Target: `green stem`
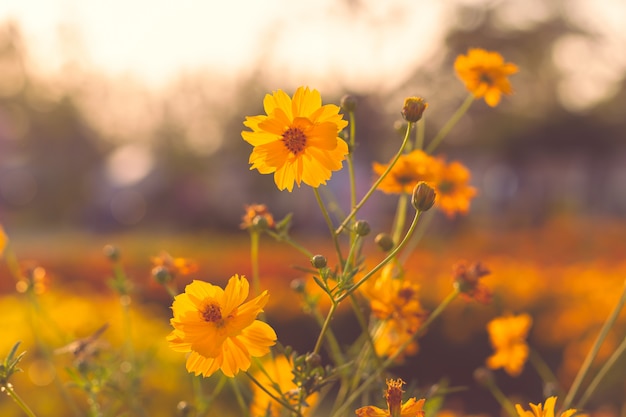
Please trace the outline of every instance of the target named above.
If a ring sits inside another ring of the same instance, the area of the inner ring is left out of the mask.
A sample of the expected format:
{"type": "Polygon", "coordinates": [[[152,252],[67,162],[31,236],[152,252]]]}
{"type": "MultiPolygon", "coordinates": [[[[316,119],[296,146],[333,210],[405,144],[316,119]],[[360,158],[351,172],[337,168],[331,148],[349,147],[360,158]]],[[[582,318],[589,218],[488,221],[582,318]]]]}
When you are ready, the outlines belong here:
{"type": "Polygon", "coordinates": [[[417,332],[413,334],[411,338],[406,341],[395,353],[384,361],[381,366],[377,367],[373,374],[354,390],[344,403],[331,416],[341,416],[345,415],[345,412],[362,393],[374,382],[378,379],[385,369],[389,367],[404,350],[407,346],[424,333],[427,328],[447,307],[459,294],[459,291],[456,289],[449,294],[429,316],[427,320],[420,327],[417,332]]]}
{"type": "Polygon", "coordinates": [[[626,337],[624,339],[608,360],[606,362],[591,382],[585,391],[575,407],[577,410],[584,409],[587,402],[599,385],[602,380],[611,369],[615,363],[626,350],[626,337]]]}
{"type": "Polygon", "coordinates": [[[408,203],[408,194],[402,193],[399,197],[397,206],[393,232],[392,237],[393,242],[398,242],[405,226],[406,220],[406,215],[408,203]]]}
{"type": "Polygon", "coordinates": [[[498,402],[506,411],[510,417],[518,417],[518,413],[510,400],[504,394],[501,390],[496,384],[492,382],[486,385],[486,386],[492,394],[493,396],[498,402]]]}
{"type": "Polygon", "coordinates": [[[318,336],[314,349],[312,353],[315,354],[319,354],[324,337],[330,326],[330,322],[332,319],[337,308],[338,304],[332,300],[331,306],[324,322],[321,330],[318,336]]]}
{"type": "Polygon", "coordinates": [[[352,210],[336,230],[335,233],[336,235],[340,234],[347,225],[360,209],[363,205],[370,197],[377,188],[378,186],[391,170],[397,161],[404,152],[404,150],[407,145],[410,135],[412,129],[413,123],[408,123],[406,133],[402,143],[399,150],[394,157],[390,163],[387,168],[379,178],[375,182],[358,204],[355,205],[352,210]]]}
{"type": "Polygon", "coordinates": [[[276,240],[276,241],[285,242],[297,250],[309,259],[313,257],[313,254],[301,245],[289,237],[287,236],[282,236],[269,230],[265,232],[276,240]]]}
{"type": "Polygon", "coordinates": [[[260,233],[252,227],[250,230],[250,251],[251,261],[252,277],[254,294],[258,296],[261,292],[259,272],[259,247],[260,233]]]}
{"type": "Polygon", "coordinates": [[[415,148],[417,150],[422,150],[424,146],[425,130],[425,117],[423,114],[422,118],[417,123],[416,141],[415,148]]]}
{"type": "Polygon", "coordinates": [[[405,245],[409,240],[411,236],[414,231],[419,219],[422,212],[417,210],[407,233],[402,241],[391,251],[388,254],[382,261],[366,274],[361,279],[335,300],[338,304],[340,302],[351,294],[374,274],[377,272],[396,256],[396,255],[405,245]]]}
{"type": "MultiPolygon", "coordinates": [[[[554,384],[556,388],[558,384],[558,379],[547,364],[539,354],[537,351],[531,348],[529,355],[529,360],[545,384],[554,384]]],[[[562,392],[558,392],[558,396],[561,396],[562,392]]]]}
{"type": "Polygon", "coordinates": [[[569,409],[581,385],[583,380],[590,368],[593,361],[596,357],[601,346],[607,335],[617,318],[622,309],[626,303],[626,281],[625,281],[619,301],[605,322],[591,349],[588,353],[573,383],[568,392],[562,405],[562,409],[565,410],[569,409]]]}
{"type": "Polygon", "coordinates": [[[299,416],[301,415],[300,411],[293,407],[294,406],[283,399],[274,394],[270,391],[253,376],[248,372],[244,372],[255,385],[256,385],[264,392],[274,400],[280,404],[284,407],[295,413],[299,416]]]}
{"type": "Polygon", "coordinates": [[[435,137],[427,147],[426,149],[426,153],[431,154],[439,145],[464,114],[465,114],[475,99],[474,96],[470,94],[452,116],[440,130],[435,137]]]}
{"type": "Polygon", "coordinates": [[[230,382],[234,392],[236,400],[239,406],[242,411],[244,416],[249,417],[250,415],[250,411],[246,403],[239,387],[236,380],[233,378],[229,378],[229,382],[230,382]]]}
{"type": "Polygon", "coordinates": [[[5,391],[9,397],[11,397],[18,405],[24,412],[27,416],[32,417],[37,417],[34,413],[28,406],[14,390],[9,382],[2,385],[1,389],[5,391]]]}
{"type": "Polygon", "coordinates": [[[340,265],[342,266],[342,271],[344,268],[344,263],[338,239],[338,234],[335,233],[332,221],[317,188],[313,188],[316,199],[321,210],[330,232],[335,248],[340,265]]]}

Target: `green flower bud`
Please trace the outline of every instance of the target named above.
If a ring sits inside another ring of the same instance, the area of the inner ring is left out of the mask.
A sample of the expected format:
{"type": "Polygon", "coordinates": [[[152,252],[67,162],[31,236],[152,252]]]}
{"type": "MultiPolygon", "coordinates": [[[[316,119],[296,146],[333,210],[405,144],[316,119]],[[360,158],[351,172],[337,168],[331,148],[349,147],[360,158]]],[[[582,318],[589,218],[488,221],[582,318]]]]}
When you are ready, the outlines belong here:
{"type": "Polygon", "coordinates": [[[357,100],[354,96],[348,95],[344,95],[341,99],[340,104],[342,109],[347,112],[352,112],[356,109],[357,105],[357,100]]]}
{"type": "Polygon", "coordinates": [[[379,233],[375,238],[375,242],[383,251],[387,252],[391,250],[395,245],[395,244],[392,238],[389,234],[385,233],[379,233]]]}
{"type": "Polygon", "coordinates": [[[107,245],[103,248],[103,252],[106,257],[113,262],[117,262],[119,260],[120,256],[120,252],[118,248],[112,245],[107,245]]]}
{"type": "Polygon", "coordinates": [[[173,278],[169,271],[166,267],[162,266],[157,266],[152,269],[152,275],[156,282],[160,284],[164,284],[170,282],[173,278]]]}
{"type": "Polygon", "coordinates": [[[435,202],[436,194],[433,188],[424,182],[419,182],[415,187],[412,194],[412,204],[416,210],[423,212],[429,210],[433,206],[435,202]]]}
{"type": "Polygon", "coordinates": [[[311,263],[314,268],[319,269],[323,268],[327,266],[327,259],[322,255],[316,255],[311,258],[311,263]]]}
{"type": "Polygon", "coordinates": [[[363,220],[359,220],[357,221],[356,221],[354,226],[354,230],[356,234],[362,237],[368,235],[371,231],[371,229],[369,223],[363,220]]]}

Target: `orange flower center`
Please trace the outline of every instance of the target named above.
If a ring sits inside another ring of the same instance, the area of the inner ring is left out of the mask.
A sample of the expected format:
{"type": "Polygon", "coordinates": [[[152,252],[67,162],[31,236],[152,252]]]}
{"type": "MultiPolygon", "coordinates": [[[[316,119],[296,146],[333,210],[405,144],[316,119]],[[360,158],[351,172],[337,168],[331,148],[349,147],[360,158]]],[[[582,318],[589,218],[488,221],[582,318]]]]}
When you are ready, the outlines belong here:
{"type": "Polygon", "coordinates": [[[290,127],[284,132],[282,136],[282,140],[286,148],[290,151],[295,155],[297,155],[303,152],[306,146],[307,138],[303,131],[298,128],[290,127]]]}
{"type": "Polygon", "coordinates": [[[203,309],[201,313],[204,320],[208,322],[214,323],[218,323],[222,321],[222,317],[221,310],[219,304],[213,302],[206,305],[203,309]]]}

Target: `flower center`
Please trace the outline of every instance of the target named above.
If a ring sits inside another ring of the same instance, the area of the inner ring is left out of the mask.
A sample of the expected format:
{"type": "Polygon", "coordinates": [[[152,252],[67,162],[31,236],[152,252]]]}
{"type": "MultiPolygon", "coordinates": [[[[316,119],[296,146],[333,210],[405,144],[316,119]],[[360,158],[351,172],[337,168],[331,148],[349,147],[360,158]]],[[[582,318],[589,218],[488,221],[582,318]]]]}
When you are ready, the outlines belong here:
{"type": "Polygon", "coordinates": [[[219,304],[213,302],[206,305],[201,312],[203,319],[208,322],[215,323],[219,323],[222,319],[221,309],[219,304]]]}
{"type": "Polygon", "coordinates": [[[305,150],[307,140],[306,136],[303,131],[298,128],[290,127],[284,132],[282,136],[282,140],[286,148],[290,151],[296,156],[305,150]]]}
{"type": "Polygon", "coordinates": [[[444,180],[439,183],[437,189],[438,187],[438,191],[442,194],[451,194],[455,187],[455,185],[452,181],[448,181],[444,180]]]}
{"type": "Polygon", "coordinates": [[[491,86],[492,84],[493,86],[494,82],[493,78],[490,74],[486,73],[482,73],[480,76],[480,81],[483,83],[485,83],[491,86]]]}

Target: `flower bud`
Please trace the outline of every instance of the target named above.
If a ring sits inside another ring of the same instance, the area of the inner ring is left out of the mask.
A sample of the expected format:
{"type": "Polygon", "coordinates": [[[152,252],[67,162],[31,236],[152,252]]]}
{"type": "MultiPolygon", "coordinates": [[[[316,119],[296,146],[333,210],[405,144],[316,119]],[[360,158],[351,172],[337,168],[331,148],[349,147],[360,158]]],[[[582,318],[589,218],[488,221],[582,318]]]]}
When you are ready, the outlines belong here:
{"type": "Polygon", "coordinates": [[[357,100],[354,96],[348,95],[344,95],[341,99],[340,104],[341,108],[345,111],[348,112],[352,112],[356,109],[357,105],[357,100]]]}
{"type": "Polygon", "coordinates": [[[412,204],[416,210],[424,212],[430,209],[434,205],[436,194],[433,188],[424,182],[419,182],[413,190],[412,197],[412,204]]]}
{"type": "Polygon", "coordinates": [[[304,293],[306,286],[305,281],[301,279],[293,279],[290,284],[290,288],[296,292],[300,293],[304,293]]]}
{"type": "Polygon", "coordinates": [[[326,267],[327,263],[327,259],[322,255],[314,255],[311,259],[311,263],[314,268],[319,269],[326,267]]]}
{"type": "Polygon", "coordinates": [[[428,106],[428,104],[420,97],[409,97],[405,99],[403,108],[401,113],[404,119],[410,123],[414,123],[418,121],[422,118],[423,113],[428,106]]]}
{"type": "Polygon", "coordinates": [[[186,417],[191,416],[195,414],[195,411],[194,406],[184,401],[180,401],[177,405],[177,409],[178,415],[182,417],[186,417]]]}
{"type": "Polygon", "coordinates": [[[389,234],[385,233],[379,233],[375,238],[375,242],[383,251],[387,252],[391,250],[394,246],[394,242],[392,238],[389,234]]]}
{"type": "Polygon", "coordinates": [[[492,371],[484,367],[480,367],[475,370],[473,374],[474,380],[479,384],[484,387],[493,386],[494,382],[494,376],[492,371]]]}
{"type": "Polygon", "coordinates": [[[110,261],[115,262],[119,260],[120,256],[120,252],[118,248],[112,245],[106,245],[103,249],[104,254],[110,261]]]}
{"type": "Polygon", "coordinates": [[[367,235],[370,233],[371,229],[369,223],[363,220],[359,220],[357,221],[356,221],[354,226],[354,230],[356,234],[362,237],[367,235]]]}
{"type": "Polygon", "coordinates": [[[269,228],[269,224],[268,220],[265,216],[261,215],[257,215],[253,218],[252,225],[258,230],[265,230],[269,228]]]}
{"type": "Polygon", "coordinates": [[[311,353],[306,356],[306,363],[312,367],[310,368],[315,368],[321,365],[322,361],[320,355],[316,353],[311,353]]]}
{"type": "Polygon", "coordinates": [[[156,266],[151,271],[152,275],[156,282],[162,285],[168,282],[172,281],[173,278],[168,269],[164,266],[156,266]]]}

